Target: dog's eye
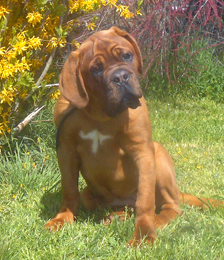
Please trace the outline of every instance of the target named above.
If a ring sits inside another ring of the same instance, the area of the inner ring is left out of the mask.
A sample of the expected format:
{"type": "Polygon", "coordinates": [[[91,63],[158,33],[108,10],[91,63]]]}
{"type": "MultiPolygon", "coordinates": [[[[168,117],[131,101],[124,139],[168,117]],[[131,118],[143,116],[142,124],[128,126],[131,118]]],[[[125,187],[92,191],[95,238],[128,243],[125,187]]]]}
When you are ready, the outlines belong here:
{"type": "Polygon", "coordinates": [[[132,53],[127,53],[123,54],[123,57],[122,57],[125,62],[131,62],[133,58],[133,57],[132,53]]]}
{"type": "Polygon", "coordinates": [[[103,68],[100,66],[94,66],[91,68],[91,72],[92,72],[94,76],[101,76],[103,73],[103,68]]]}

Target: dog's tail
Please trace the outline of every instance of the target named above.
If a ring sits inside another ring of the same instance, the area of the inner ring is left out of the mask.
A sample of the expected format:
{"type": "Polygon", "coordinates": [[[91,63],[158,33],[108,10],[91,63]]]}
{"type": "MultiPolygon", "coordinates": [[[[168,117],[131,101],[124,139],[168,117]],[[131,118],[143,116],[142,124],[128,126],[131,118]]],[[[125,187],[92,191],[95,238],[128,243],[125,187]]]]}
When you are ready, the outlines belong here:
{"type": "Polygon", "coordinates": [[[219,200],[215,199],[207,198],[199,198],[193,195],[180,192],[179,193],[179,198],[181,203],[190,205],[191,206],[199,207],[203,209],[207,208],[214,207],[224,206],[224,201],[219,200]]]}

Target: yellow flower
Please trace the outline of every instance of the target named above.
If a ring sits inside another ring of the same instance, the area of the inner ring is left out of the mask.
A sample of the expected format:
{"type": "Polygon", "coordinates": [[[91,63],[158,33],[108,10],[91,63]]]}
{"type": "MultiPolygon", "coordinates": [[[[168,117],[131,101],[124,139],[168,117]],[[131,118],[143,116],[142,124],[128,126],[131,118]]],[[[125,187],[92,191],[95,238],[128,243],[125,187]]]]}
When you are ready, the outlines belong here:
{"type": "Polygon", "coordinates": [[[69,1],[69,11],[70,13],[74,12],[78,12],[78,11],[80,7],[79,1],[69,1]]]}
{"type": "Polygon", "coordinates": [[[33,13],[28,13],[28,14],[26,18],[27,18],[29,23],[32,24],[33,28],[36,24],[40,23],[40,22],[43,18],[42,14],[41,14],[38,12],[31,12],[33,13]]]}
{"type": "Polygon", "coordinates": [[[27,165],[27,163],[24,163],[24,169],[26,169],[27,165]]]}
{"type": "Polygon", "coordinates": [[[115,11],[120,12],[125,11],[126,7],[127,6],[122,5],[118,5],[120,6],[117,6],[117,10],[115,11]]]}
{"type": "Polygon", "coordinates": [[[16,54],[17,54],[15,50],[14,49],[10,49],[12,50],[7,51],[4,55],[5,58],[9,61],[12,59],[16,58],[16,54]]]}
{"type": "Polygon", "coordinates": [[[34,37],[33,35],[33,37],[29,39],[29,43],[28,44],[29,48],[35,49],[35,51],[38,47],[40,49],[41,44],[42,46],[41,41],[39,37],[34,37]]]}
{"type": "Polygon", "coordinates": [[[3,78],[7,78],[11,76],[12,76],[15,71],[15,69],[14,65],[9,63],[5,60],[4,60],[0,62],[0,78],[5,79],[3,78]]]}
{"type": "Polygon", "coordinates": [[[176,153],[180,154],[181,153],[181,149],[182,148],[178,147],[178,152],[176,153]]]}
{"type": "Polygon", "coordinates": [[[58,90],[56,91],[51,94],[50,93],[50,98],[54,99],[54,100],[58,99],[59,95],[60,95],[60,91],[58,90]]]}
{"type": "Polygon", "coordinates": [[[25,39],[25,35],[27,32],[28,31],[24,31],[20,32],[17,36],[17,39],[20,40],[24,40],[25,39]]]}
{"type": "Polygon", "coordinates": [[[5,15],[5,14],[9,13],[9,10],[6,8],[2,6],[0,6],[0,20],[3,16],[4,20],[6,18],[5,15]]]}
{"type": "Polygon", "coordinates": [[[66,39],[62,38],[63,39],[58,40],[58,44],[60,47],[64,47],[66,43],[66,39]]]}
{"type": "Polygon", "coordinates": [[[116,6],[117,0],[108,0],[108,4],[110,7],[111,8],[115,6],[116,6]]]}
{"type": "Polygon", "coordinates": [[[75,46],[76,50],[77,49],[81,46],[81,44],[75,41],[72,41],[72,45],[75,46]]]}
{"type": "Polygon", "coordinates": [[[32,69],[33,70],[38,69],[42,66],[45,59],[45,57],[42,57],[42,60],[36,59],[31,59],[29,60],[30,64],[30,66],[32,69]]]}
{"type": "Polygon", "coordinates": [[[203,167],[204,166],[199,166],[201,165],[197,166],[197,169],[202,169],[203,167]]]}
{"type": "Polygon", "coordinates": [[[52,73],[47,74],[44,78],[45,80],[45,81],[49,82],[51,79],[55,74],[54,72],[52,73]]]}
{"type": "Polygon", "coordinates": [[[25,186],[22,184],[20,184],[20,187],[23,188],[25,186]]]}
{"type": "Polygon", "coordinates": [[[23,40],[19,41],[13,46],[14,51],[19,54],[22,54],[24,50],[25,51],[26,51],[28,47],[27,44],[27,42],[23,40]]]}
{"type": "Polygon", "coordinates": [[[36,164],[34,163],[32,163],[33,168],[37,167],[36,166],[36,164]]]}
{"type": "MultiPolygon", "coordinates": [[[[3,111],[2,113],[3,109],[1,109],[0,114],[1,112],[1,116],[4,121],[6,121],[6,118],[10,117],[9,116],[10,111],[3,113],[3,111]]],[[[0,107],[2,108],[2,106],[0,107]]]]}
{"type": "Polygon", "coordinates": [[[137,11],[137,15],[143,16],[142,15],[141,10],[139,8],[137,11]]]}
{"type": "Polygon", "coordinates": [[[105,0],[101,0],[101,4],[105,6],[107,5],[105,4],[107,4],[105,0]]]}
{"type": "Polygon", "coordinates": [[[94,30],[96,26],[94,22],[92,22],[88,24],[87,27],[89,30],[94,30]]]}
{"type": "Polygon", "coordinates": [[[6,127],[4,123],[0,123],[0,135],[4,135],[5,131],[6,131],[6,127]]]}
{"type": "Polygon", "coordinates": [[[119,5],[118,7],[117,5],[117,10],[115,11],[120,12],[120,16],[126,18],[124,19],[128,19],[134,17],[134,14],[133,13],[129,11],[129,6],[119,5]]]}
{"type": "Polygon", "coordinates": [[[11,110],[12,109],[8,108],[8,112],[3,112],[3,106],[0,106],[0,118],[2,122],[0,124],[0,136],[5,134],[6,132],[10,133],[11,131],[11,130],[8,125],[9,125],[9,119],[8,121],[9,115],[9,114],[11,110]]]}
{"type": "Polygon", "coordinates": [[[30,69],[29,65],[28,65],[25,57],[22,57],[21,61],[20,63],[17,59],[15,66],[14,64],[15,70],[17,72],[23,73],[23,72],[30,69]]]}
{"type": "Polygon", "coordinates": [[[3,103],[8,103],[10,106],[10,102],[11,103],[14,101],[15,91],[12,87],[11,85],[8,89],[4,88],[3,89],[0,93],[0,101],[1,105],[3,103]]]}
{"type": "Polygon", "coordinates": [[[85,11],[90,12],[94,10],[94,7],[92,2],[90,1],[85,1],[85,5],[83,6],[85,11]]]}
{"type": "Polygon", "coordinates": [[[58,45],[58,39],[56,37],[52,37],[46,47],[47,47],[48,51],[50,51],[57,47],[58,45]]]}
{"type": "Polygon", "coordinates": [[[44,39],[49,41],[49,38],[53,35],[55,35],[55,28],[58,27],[59,20],[59,16],[54,17],[50,15],[49,16],[48,18],[47,18],[41,33],[40,36],[41,39],[44,39]]]}

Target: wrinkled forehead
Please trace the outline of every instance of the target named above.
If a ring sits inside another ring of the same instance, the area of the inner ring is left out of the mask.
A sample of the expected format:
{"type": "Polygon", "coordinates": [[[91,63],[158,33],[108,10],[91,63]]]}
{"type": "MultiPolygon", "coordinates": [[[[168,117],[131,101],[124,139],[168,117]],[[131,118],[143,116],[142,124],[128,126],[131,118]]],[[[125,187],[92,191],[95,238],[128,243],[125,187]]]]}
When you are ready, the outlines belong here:
{"type": "Polygon", "coordinates": [[[96,33],[92,35],[89,39],[93,41],[95,46],[96,50],[100,50],[102,49],[107,50],[107,48],[111,48],[116,45],[120,46],[120,47],[124,46],[125,47],[129,47],[131,48],[132,46],[129,41],[124,38],[125,37],[120,36],[113,31],[111,30],[105,30],[96,33]]]}
{"type": "Polygon", "coordinates": [[[110,31],[110,32],[106,31],[102,31],[94,34],[87,39],[82,45],[80,51],[82,51],[85,57],[92,58],[98,56],[111,57],[111,56],[114,52],[115,49],[128,49],[132,52],[134,52],[134,49],[130,42],[123,37],[120,36],[110,31]]]}

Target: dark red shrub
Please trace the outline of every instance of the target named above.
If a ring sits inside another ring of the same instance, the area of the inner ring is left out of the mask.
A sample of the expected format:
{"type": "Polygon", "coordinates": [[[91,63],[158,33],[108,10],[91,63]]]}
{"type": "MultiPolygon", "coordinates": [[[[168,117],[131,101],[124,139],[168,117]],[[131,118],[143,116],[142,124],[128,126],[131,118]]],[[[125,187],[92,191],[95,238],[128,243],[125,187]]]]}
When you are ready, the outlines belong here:
{"type": "MultiPolygon", "coordinates": [[[[137,40],[141,48],[143,55],[145,67],[144,75],[145,77],[152,66],[158,70],[159,69],[161,74],[165,73],[169,81],[177,80],[182,75],[188,75],[187,68],[181,72],[171,71],[173,65],[176,61],[181,62],[184,60],[190,62],[191,57],[201,50],[192,50],[191,46],[193,42],[201,38],[207,39],[207,45],[203,48],[208,48],[214,46],[223,45],[224,41],[223,23],[224,17],[224,4],[223,0],[179,0],[175,1],[163,0],[152,1],[148,0],[146,1],[142,1],[141,8],[142,16],[138,15],[131,21],[123,19],[123,23],[126,30],[130,32],[137,40]],[[187,51],[181,53],[179,50],[183,49],[184,47],[187,51]]],[[[129,5],[131,9],[136,9],[137,3],[138,1],[128,1],[124,0],[123,3],[129,5]]],[[[192,70],[192,68],[196,69],[193,64],[188,69],[192,70]]]]}

